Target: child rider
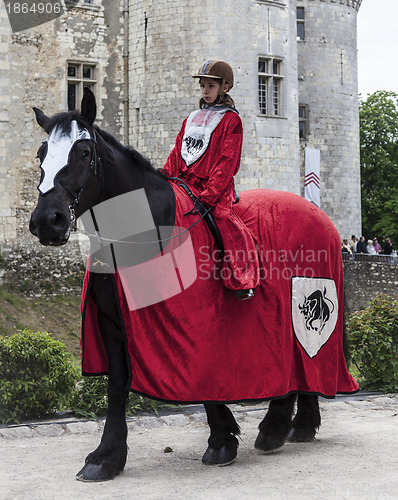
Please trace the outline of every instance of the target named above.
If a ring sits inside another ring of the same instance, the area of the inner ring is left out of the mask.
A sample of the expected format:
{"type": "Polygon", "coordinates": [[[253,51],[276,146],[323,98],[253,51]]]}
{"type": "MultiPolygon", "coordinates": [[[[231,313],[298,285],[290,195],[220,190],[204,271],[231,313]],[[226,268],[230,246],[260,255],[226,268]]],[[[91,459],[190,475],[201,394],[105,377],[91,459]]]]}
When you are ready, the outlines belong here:
{"type": "Polygon", "coordinates": [[[201,90],[200,109],[192,112],[184,122],[176,140],[175,146],[168,158],[162,170],[167,175],[180,178],[187,184],[202,203],[212,208],[212,214],[220,230],[224,247],[224,271],[227,266],[228,272],[223,272],[223,284],[234,291],[237,299],[244,300],[253,297],[255,288],[259,281],[259,266],[255,242],[252,234],[235,212],[233,206],[235,199],[234,175],[238,172],[240,166],[243,132],[242,123],[234,103],[228,92],[233,87],[234,79],[233,70],[228,63],[218,60],[208,60],[193,77],[199,80],[201,90]]]}

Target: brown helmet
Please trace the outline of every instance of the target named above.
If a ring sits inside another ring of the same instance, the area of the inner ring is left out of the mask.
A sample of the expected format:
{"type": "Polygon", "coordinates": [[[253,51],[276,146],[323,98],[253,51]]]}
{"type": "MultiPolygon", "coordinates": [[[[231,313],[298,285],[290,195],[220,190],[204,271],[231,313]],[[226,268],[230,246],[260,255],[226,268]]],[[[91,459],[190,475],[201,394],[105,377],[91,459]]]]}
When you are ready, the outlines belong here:
{"type": "Polygon", "coordinates": [[[225,83],[228,83],[231,89],[234,83],[234,77],[232,68],[227,62],[219,60],[207,60],[200,68],[197,74],[196,74],[191,77],[195,78],[199,78],[204,77],[220,79],[222,80],[221,88],[223,88],[225,83]]]}

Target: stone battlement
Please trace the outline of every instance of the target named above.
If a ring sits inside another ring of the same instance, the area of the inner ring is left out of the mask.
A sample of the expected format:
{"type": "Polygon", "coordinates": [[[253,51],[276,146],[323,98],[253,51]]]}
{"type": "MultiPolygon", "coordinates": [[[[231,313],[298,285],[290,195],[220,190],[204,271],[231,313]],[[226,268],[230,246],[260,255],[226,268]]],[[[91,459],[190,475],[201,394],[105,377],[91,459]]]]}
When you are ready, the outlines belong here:
{"type": "MultiPolygon", "coordinates": [[[[357,12],[358,11],[361,5],[362,0],[320,0],[320,1],[325,3],[326,2],[337,4],[340,3],[338,4],[349,6],[355,8],[357,12]]],[[[309,0],[312,1],[319,1],[317,0],[309,0]]]]}

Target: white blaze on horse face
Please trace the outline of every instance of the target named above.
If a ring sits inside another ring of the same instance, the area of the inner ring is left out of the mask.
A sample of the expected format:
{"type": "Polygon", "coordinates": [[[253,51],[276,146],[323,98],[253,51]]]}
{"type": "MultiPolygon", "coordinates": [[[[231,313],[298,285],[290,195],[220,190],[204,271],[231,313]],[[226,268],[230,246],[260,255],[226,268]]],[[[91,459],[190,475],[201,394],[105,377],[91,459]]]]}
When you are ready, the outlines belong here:
{"type": "Polygon", "coordinates": [[[54,188],[55,184],[55,179],[59,172],[68,165],[70,153],[77,141],[88,139],[91,139],[90,132],[86,129],[80,128],[77,122],[74,119],[71,123],[71,129],[70,134],[66,134],[61,131],[59,127],[53,130],[46,140],[47,144],[47,152],[45,158],[40,166],[44,174],[43,179],[38,188],[41,193],[45,194],[54,188]]]}

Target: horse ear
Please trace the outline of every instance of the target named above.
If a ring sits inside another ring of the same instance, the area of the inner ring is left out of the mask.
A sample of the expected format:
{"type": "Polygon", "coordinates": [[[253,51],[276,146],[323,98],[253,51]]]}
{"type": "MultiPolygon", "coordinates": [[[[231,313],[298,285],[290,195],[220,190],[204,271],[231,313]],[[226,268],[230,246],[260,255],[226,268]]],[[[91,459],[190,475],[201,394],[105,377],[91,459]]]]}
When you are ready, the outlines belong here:
{"type": "Polygon", "coordinates": [[[33,109],[35,113],[37,123],[47,132],[48,132],[47,128],[46,128],[50,120],[50,118],[45,115],[40,109],[33,107],[33,109]]]}
{"type": "Polygon", "coordinates": [[[84,88],[84,93],[81,105],[81,113],[83,117],[87,120],[91,126],[95,120],[96,116],[97,108],[94,93],[87,87],[84,88]]]}

